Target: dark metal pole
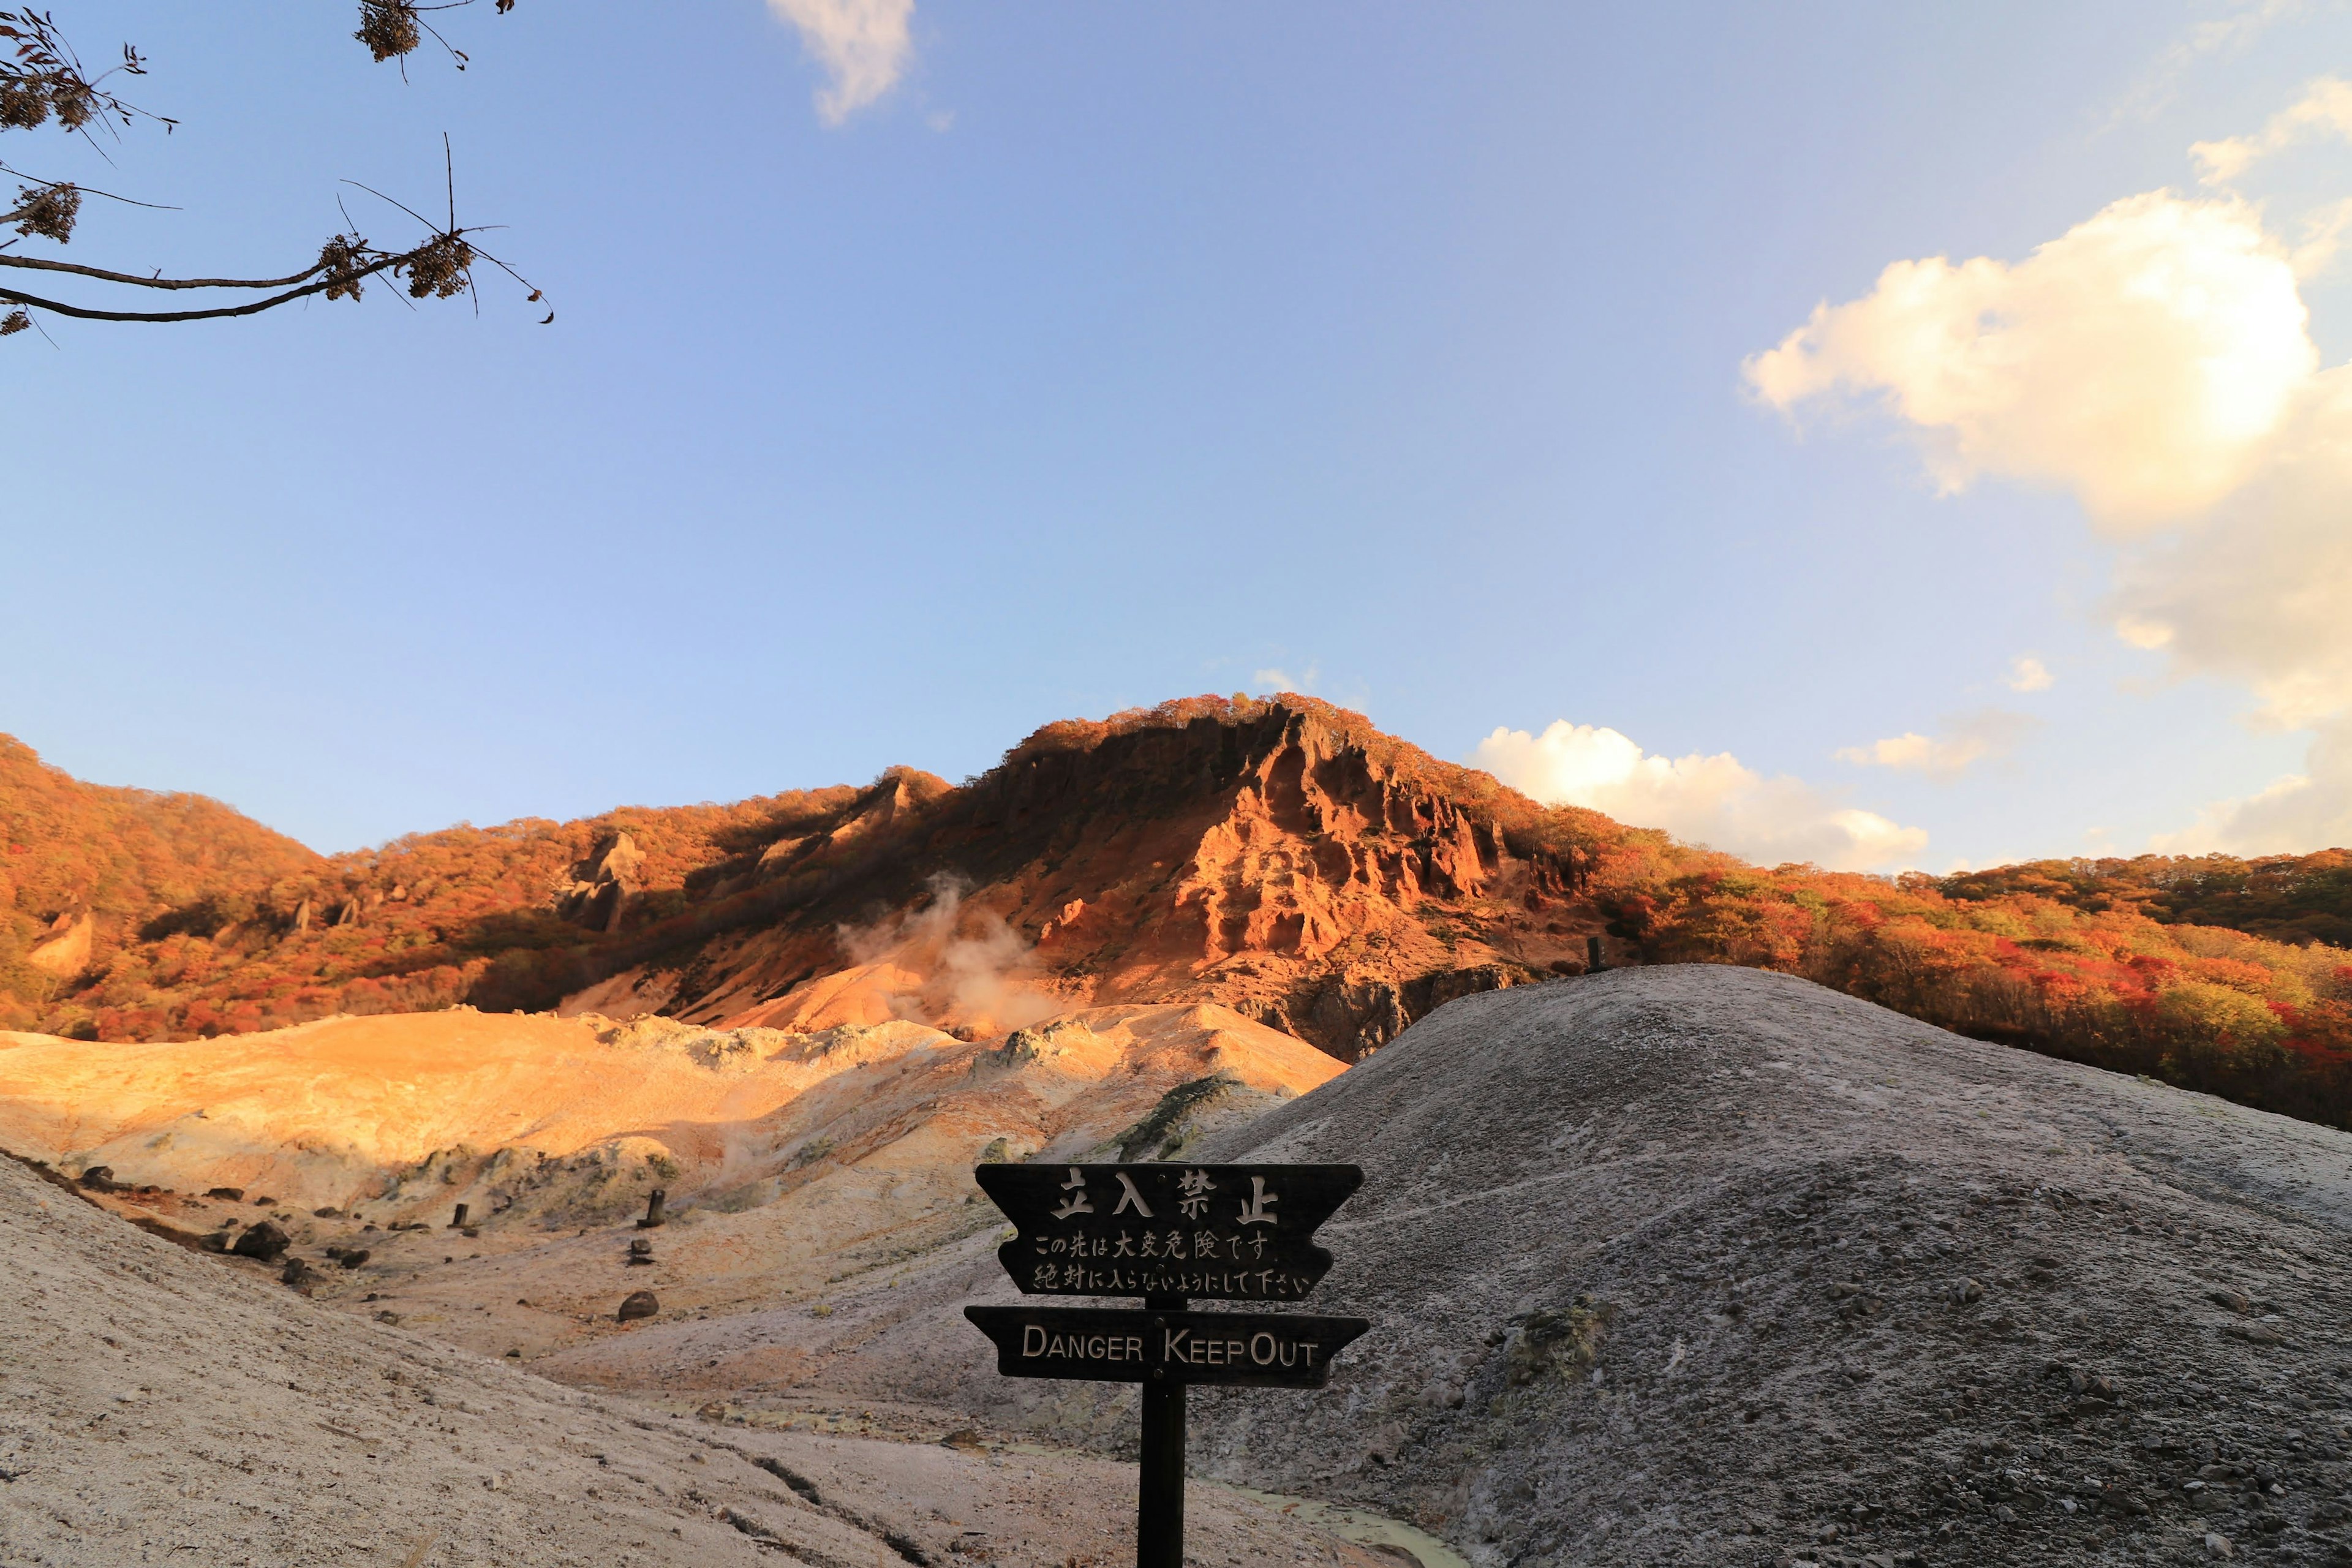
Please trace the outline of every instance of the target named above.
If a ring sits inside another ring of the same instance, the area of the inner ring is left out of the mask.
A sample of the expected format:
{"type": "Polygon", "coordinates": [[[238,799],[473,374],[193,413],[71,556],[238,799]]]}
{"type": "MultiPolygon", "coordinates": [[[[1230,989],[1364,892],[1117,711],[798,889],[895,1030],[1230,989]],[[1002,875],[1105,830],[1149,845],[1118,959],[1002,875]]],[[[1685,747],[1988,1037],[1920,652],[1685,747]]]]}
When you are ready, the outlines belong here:
{"type": "MultiPolygon", "coordinates": [[[[1186,1386],[1182,1382],[1153,1380],[1142,1384],[1137,1568],[1182,1568],[1186,1420],[1186,1386]]],[[[1153,1310],[1183,1310],[1187,1303],[1182,1297],[1148,1298],[1147,1306],[1153,1310]]]]}

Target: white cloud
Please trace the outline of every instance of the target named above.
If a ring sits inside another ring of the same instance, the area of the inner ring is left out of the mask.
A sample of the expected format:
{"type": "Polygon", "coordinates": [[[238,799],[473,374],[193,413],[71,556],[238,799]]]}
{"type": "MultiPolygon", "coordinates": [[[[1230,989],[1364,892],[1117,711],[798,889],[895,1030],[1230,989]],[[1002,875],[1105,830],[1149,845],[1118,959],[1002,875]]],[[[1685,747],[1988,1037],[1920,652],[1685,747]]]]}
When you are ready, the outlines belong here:
{"type": "Polygon", "coordinates": [[[1499,727],[1479,743],[1471,761],[1506,783],[1548,804],[1586,806],[1633,826],[1663,828],[1679,837],[1768,863],[1808,861],[1833,869],[1879,869],[1903,864],[1924,849],[1928,835],[1869,812],[1844,806],[1828,794],[1790,776],[1765,778],[1727,753],[1672,758],[1645,754],[1638,744],[1614,730],[1558,721],[1538,734],[1499,727]]]}
{"type": "Polygon", "coordinates": [[[1948,721],[1948,734],[1934,738],[1912,732],[1834,752],[1836,759],[1856,764],[1917,772],[1946,779],[1953,778],[1977,762],[2005,755],[2034,721],[2023,715],[1989,710],[1948,721]]]}
{"type": "Polygon", "coordinates": [[[2176,833],[2154,836],[2149,847],[2159,853],[2189,854],[2218,852],[2246,856],[2304,852],[2318,847],[2352,846],[2352,734],[2340,721],[2325,728],[2313,743],[2304,773],[2284,776],[2256,794],[2208,805],[2189,826],[2176,833]]]}
{"type": "Polygon", "coordinates": [[[2200,165],[2200,182],[2210,185],[2225,184],[2241,177],[2253,163],[2312,137],[2331,134],[2352,141],[2352,84],[2327,76],[2314,81],[2303,99],[2273,117],[2259,134],[2194,143],[2189,151],[2200,165]]]}
{"type": "Polygon", "coordinates": [[[2134,115],[2147,117],[2170,100],[2179,79],[2195,67],[2200,58],[2244,48],[2271,26],[2304,9],[2303,0],[2233,0],[2228,14],[2202,21],[2160,54],[2150,76],[2126,96],[2114,117],[2116,121],[2134,115]]]}
{"type": "MultiPolygon", "coordinates": [[[[2299,247],[2267,227],[2263,210],[2229,194],[2188,199],[2162,190],[2122,200],[2013,265],[1991,259],[1896,261],[1863,299],[1817,308],[1806,324],[1744,366],[1760,399],[1789,413],[1843,395],[1874,396],[1921,439],[1928,469],[1948,492],[1986,474],[2064,487],[2122,550],[2107,616],[2121,641],[2163,657],[2175,677],[2210,677],[2242,686],[2256,699],[2255,719],[2273,727],[2321,730],[2305,770],[2254,795],[2220,803],[2159,845],[2305,849],[2352,839],[2352,766],[2338,731],[2352,717],[2352,365],[2324,368],[2308,333],[2300,283],[2333,257],[2352,209],[2340,201],[2307,216],[2299,247]]],[[[2352,85],[2327,78],[2256,134],[2195,148],[2209,182],[2220,183],[2310,135],[2352,136],[2352,85]]],[[[1896,737],[1891,757],[1926,754],[1896,737]]]]}
{"type": "Polygon", "coordinates": [[[1834,308],[1825,302],[1775,348],[1751,357],[1742,368],[1756,395],[1783,411],[1836,394],[1874,394],[1923,437],[1927,465],[1948,494],[1987,474],[2072,489],[2098,524],[2124,533],[2191,518],[2242,485],[2318,367],[2291,257],[2263,227],[2259,210],[2232,197],[2189,201],[2159,191],[2121,200],[2013,266],[1992,258],[1902,260],[1886,267],[1870,295],[1834,308]]]}
{"type": "Polygon", "coordinates": [[[914,0],[767,0],[773,14],[797,29],[806,52],[826,71],[830,81],[814,95],[818,116],[827,126],[839,126],[854,112],[877,100],[900,79],[912,51],[910,24],[914,0]]]}
{"type": "Polygon", "coordinates": [[[2030,655],[2022,655],[2014,659],[2004,682],[2011,689],[2022,693],[2037,692],[2050,689],[2054,683],[2055,678],[2040,658],[2030,655]]]}
{"type": "Polygon", "coordinates": [[[1294,675],[1279,668],[1260,668],[1253,672],[1250,684],[1254,689],[1268,694],[1288,691],[1311,694],[1320,679],[1319,665],[1310,664],[1305,668],[1303,674],[1294,675]]]}
{"type": "Polygon", "coordinates": [[[2260,700],[2260,719],[2275,727],[2306,728],[2352,704],[2352,369],[2338,368],[2318,378],[2297,420],[2274,445],[2262,473],[2182,536],[2133,551],[2123,562],[2113,603],[2118,633],[2137,647],[2163,649],[2182,673],[2210,674],[2248,687],[2260,700]]]}

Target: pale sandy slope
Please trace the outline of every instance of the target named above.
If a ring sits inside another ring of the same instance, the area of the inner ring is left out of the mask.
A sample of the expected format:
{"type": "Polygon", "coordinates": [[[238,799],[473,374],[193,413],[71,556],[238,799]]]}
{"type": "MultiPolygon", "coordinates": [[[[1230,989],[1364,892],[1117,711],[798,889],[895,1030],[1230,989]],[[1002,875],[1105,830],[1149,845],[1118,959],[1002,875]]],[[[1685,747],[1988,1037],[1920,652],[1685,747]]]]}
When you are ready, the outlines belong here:
{"type": "MultiPolygon", "coordinates": [[[[0,1147],[76,1173],[102,1163],[122,1182],[178,1189],[147,1205],[194,1232],[258,1218],[257,1195],[328,1276],[319,1298],[402,1321],[480,1352],[535,1356],[616,1334],[615,1308],[634,1289],[655,1289],[667,1321],[788,1301],[812,1305],[997,1223],[969,1179],[977,1160],[1096,1152],[1186,1084],[1214,1088],[1169,1129],[1179,1139],[1248,1118],[1338,1075],[1341,1065],[1296,1040],[1213,1006],[1093,1008],[995,1043],[971,1044],[912,1022],[837,1026],[816,1034],[457,1013],[341,1019],[267,1034],[164,1045],[118,1047],[13,1035],[0,1047],[0,1147]],[[632,1228],[652,1187],[666,1187],[674,1218],[651,1234],[632,1228]],[[322,1249],[339,1244],[369,1250],[361,1269],[334,1268],[322,1249]],[[247,1189],[246,1204],[187,1197],[223,1184],[247,1189]],[[445,1224],[462,1200],[480,1231],[461,1237],[445,1224]],[[651,1267],[627,1264],[629,1241],[653,1242],[651,1267]],[[429,1222],[431,1230],[392,1231],[394,1221],[429,1222]]],[[[733,1369],[745,1383],[791,1378],[793,1367],[752,1357],[733,1369]]]]}
{"type": "MultiPolygon", "coordinates": [[[[648,1565],[894,1568],[909,1562],[1106,1567],[1131,1560],[1133,1468],[1067,1456],[779,1435],[681,1419],[617,1398],[589,1396],[410,1333],[323,1310],[247,1267],[188,1252],[141,1232],[0,1160],[0,1561],[14,1568],[157,1563],[282,1568],[324,1563],[432,1568],[645,1568],[648,1565]]],[[[1192,1507],[1192,1557],[1207,1564],[1309,1563],[1378,1568],[1381,1560],[1278,1515],[1204,1489],[1192,1507]]]]}

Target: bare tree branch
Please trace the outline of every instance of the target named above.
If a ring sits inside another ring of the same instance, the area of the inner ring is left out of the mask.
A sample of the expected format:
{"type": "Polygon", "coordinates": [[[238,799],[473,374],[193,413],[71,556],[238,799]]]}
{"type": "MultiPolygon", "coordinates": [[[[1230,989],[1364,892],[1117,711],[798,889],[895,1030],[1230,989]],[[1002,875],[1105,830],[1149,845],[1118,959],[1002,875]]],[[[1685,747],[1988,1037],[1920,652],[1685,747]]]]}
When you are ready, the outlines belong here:
{"type": "MultiPolygon", "coordinates": [[[[0,286],[0,301],[38,309],[78,319],[125,322],[170,323],[254,315],[306,297],[348,285],[343,279],[329,278],[270,297],[237,305],[174,312],[138,312],[84,308],[32,295],[0,286]]],[[[409,258],[404,256],[383,258],[349,275],[350,279],[363,279],[396,267],[409,258]]]]}
{"type": "MultiPolygon", "coordinates": [[[[0,221],[16,235],[0,239],[0,267],[76,277],[111,286],[167,290],[214,289],[271,290],[265,298],[182,310],[138,310],[76,304],[0,286],[0,339],[39,325],[33,310],[90,321],[168,323],[250,316],[311,297],[360,300],[367,279],[387,274],[401,279],[413,300],[474,294],[476,262],[488,260],[521,285],[535,304],[542,294],[504,263],[477,249],[468,237],[481,230],[458,226],[454,198],[454,159],[445,133],[446,227],[379,192],[370,191],[415,219],[427,237],[404,251],[383,251],[352,231],[331,236],[311,267],[276,279],[166,278],[158,271],[145,275],[12,253],[21,237],[70,244],[84,194],[131,200],[30,175],[0,221]]],[[[54,122],[88,141],[88,128],[127,126],[142,118],[171,128],[177,122],[127,104],[104,85],[114,74],[145,75],[145,60],[127,44],[120,66],[94,75],[87,71],[47,13],[19,6],[0,9],[0,133],[54,122]]],[[[356,36],[380,60],[403,58],[430,36],[463,70],[468,58],[438,33],[422,14],[465,7],[476,0],[359,0],[361,29],[356,36]]],[[[516,0],[496,0],[495,9],[503,16],[516,0]]],[[[16,174],[0,162],[0,174],[16,174]]]]}
{"type": "MultiPolygon", "coordinates": [[[[73,274],[117,283],[164,289],[215,288],[254,289],[282,288],[300,282],[319,273],[327,264],[323,261],[289,277],[268,279],[181,279],[128,274],[41,258],[0,255],[0,267],[14,267],[73,274]]],[[[0,215],[0,222],[7,221],[6,215],[0,215]]]]}

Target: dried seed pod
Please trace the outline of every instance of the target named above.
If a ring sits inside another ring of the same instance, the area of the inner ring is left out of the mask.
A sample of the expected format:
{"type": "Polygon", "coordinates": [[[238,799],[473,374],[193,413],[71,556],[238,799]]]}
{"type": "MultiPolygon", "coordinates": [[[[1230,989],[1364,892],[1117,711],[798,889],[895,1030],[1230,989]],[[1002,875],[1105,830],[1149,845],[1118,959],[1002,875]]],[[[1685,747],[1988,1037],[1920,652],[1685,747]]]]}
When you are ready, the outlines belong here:
{"type": "Polygon", "coordinates": [[[36,235],[63,243],[68,240],[83,198],[77,186],[68,184],[38,187],[19,187],[17,206],[14,214],[19,236],[36,235]]]}
{"type": "Polygon", "coordinates": [[[46,83],[37,79],[0,81],[0,129],[34,129],[44,123],[51,111],[46,83]]]}
{"type": "Polygon", "coordinates": [[[353,236],[336,235],[322,247],[319,260],[330,283],[324,296],[330,300],[345,298],[356,300],[362,297],[363,280],[359,272],[363,259],[365,242],[353,236]]]}
{"type": "Polygon", "coordinates": [[[405,270],[409,276],[408,291],[413,298],[451,298],[472,287],[469,269],[475,257],[472,248],[460,236],[451,233],[436,237],[410,255],[395,270],[405,270]]]}
{"type": "Polygon", "coordinates": [[[353,37],[369,47],[376,63],[408,55],[417,48],[421,40],[419,22],[410,0],[361,0],[361,26],[353,37]]]}

